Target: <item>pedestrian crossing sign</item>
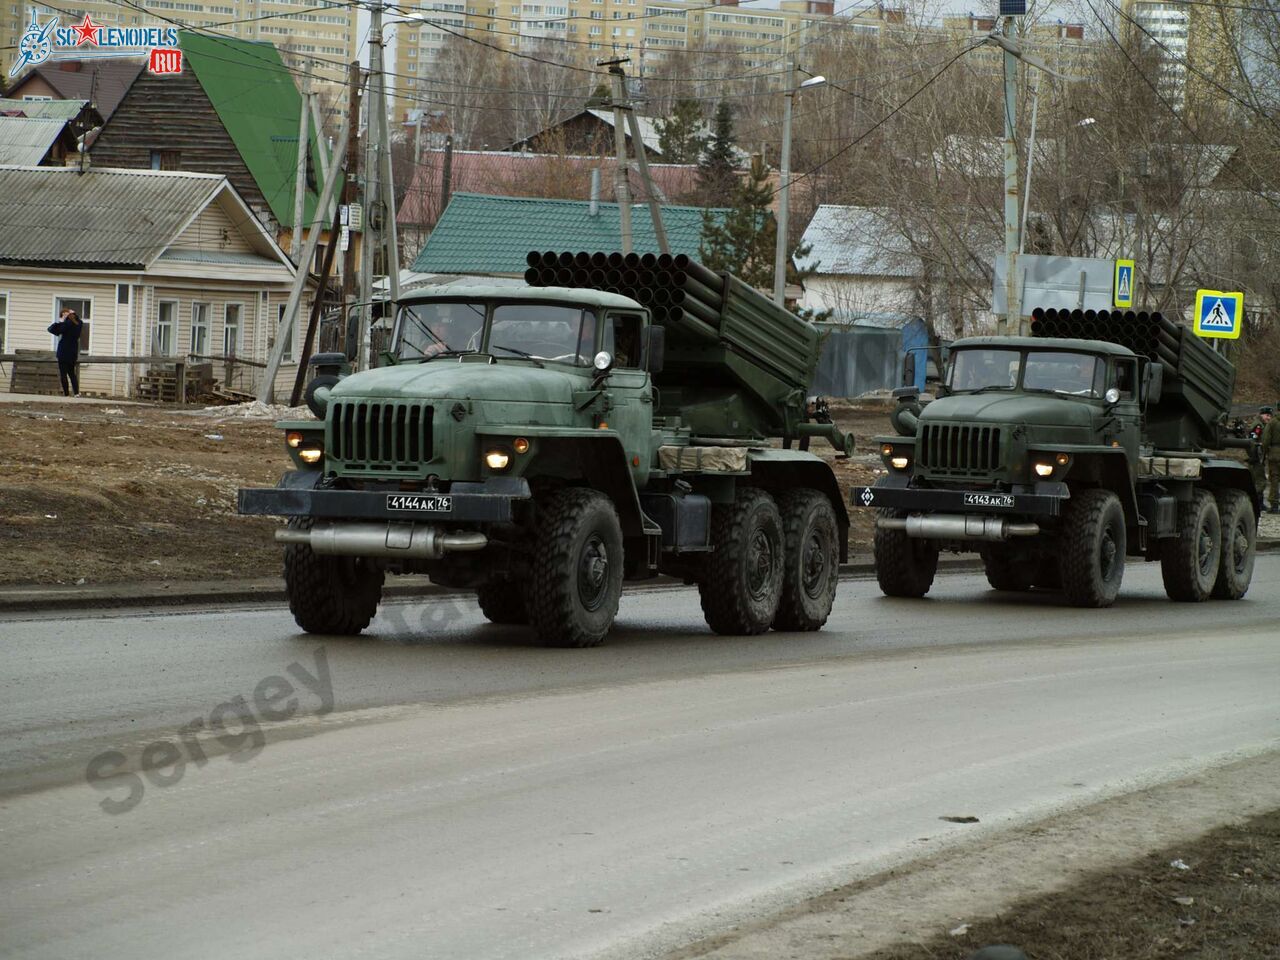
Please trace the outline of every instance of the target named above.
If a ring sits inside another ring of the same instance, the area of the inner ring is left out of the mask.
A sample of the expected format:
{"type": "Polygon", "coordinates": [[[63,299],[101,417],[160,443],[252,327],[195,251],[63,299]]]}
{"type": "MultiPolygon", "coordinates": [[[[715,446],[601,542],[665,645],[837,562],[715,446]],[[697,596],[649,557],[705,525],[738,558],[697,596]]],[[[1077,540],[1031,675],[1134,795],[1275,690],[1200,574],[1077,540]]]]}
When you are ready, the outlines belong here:
{"type": "Polygon", "coordinates": [[[1212,338],[1235,339],[1240,338],[1243,321],[1243,294],[1238,292],[1228,292],[1203,289],[1197,291],[1195,302],[1195,322],[1194,331],[1199,337],[1212,338]]]}
{"type": "Polygon", "coordinates": [[[1113,304],[1115,308],[1126,309],[1132,308],[1133,304],[1134,269],[1135,264],[1133,260],[1125,260],[1117,259],[1115,263],[1115,269],[1113,289],[1113,304]]]}

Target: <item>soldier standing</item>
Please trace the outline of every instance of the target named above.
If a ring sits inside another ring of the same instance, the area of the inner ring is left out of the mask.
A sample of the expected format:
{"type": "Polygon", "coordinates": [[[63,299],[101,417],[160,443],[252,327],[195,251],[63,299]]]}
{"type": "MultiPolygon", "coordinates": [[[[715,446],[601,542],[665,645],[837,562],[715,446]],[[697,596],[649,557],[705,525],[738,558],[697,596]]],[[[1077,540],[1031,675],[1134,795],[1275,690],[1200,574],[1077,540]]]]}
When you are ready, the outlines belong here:
{"type": "Polygon", "coordinates": [[[1258,415],[1249,426],[1246,436],[1251,442],[1247,455],[1247,463],[1255,488],[1261,496],[1265,494],[1266,484],[1266,468],[1261,446],[1261,438],[1267,424],[1272,417],[1272,408],[1268,406],[1262,406],[1259,411],[1258,415]]]}
{"type": "Polygon", "coordinates": [[[1267,499],[1271,513],[1280,513],[1280,421],[1273,417],[1269,417],[1264,427],[1261,438],[1261,446],[1268,479],[1267,499]]]}

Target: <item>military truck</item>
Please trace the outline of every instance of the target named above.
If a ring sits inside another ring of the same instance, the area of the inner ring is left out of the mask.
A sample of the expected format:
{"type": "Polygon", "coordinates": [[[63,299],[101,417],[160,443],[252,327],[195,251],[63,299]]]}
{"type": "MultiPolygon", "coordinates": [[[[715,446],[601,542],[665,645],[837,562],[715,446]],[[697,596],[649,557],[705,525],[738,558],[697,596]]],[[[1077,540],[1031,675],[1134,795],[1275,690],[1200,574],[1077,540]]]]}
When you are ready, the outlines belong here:
{"type": "Polygon", "coordinates": [[[1060,590],[1069,604],[1081,607],[1109,607],[1119,593],[1127,557],[1160,562],[1166,594],[1173,600],[1240,599],[1248,589],[1253,570],[1260,497],[1243,462],[1210,452],[1238,445],[1225,432],[1234,383],[1234,367],[1189,330],[1158,313],[1035,310],[1029,337],[978,337],[954,342],[940,396],[923,406],[912,389],[897,391],[900,401],[891,418],[899,435],[875,439],[887,473],[873,486],[852,489],[853,505],[878,511],[873,553],[880,587],[890,597],[921,597],[931,589],[940,551],[979,552],[991,587],[999,591],[1060,590]]]}
{"type": "Polygon", "coordinates": [[[806,389],[818,358],[819,338],[813,327],[728,275],[719,275],[686,258],[584,253],[530,254],[532,284],[514,286],[451,284],[410,291],[399,301],[387,364],[346,377],[317,378],[309,393],[317,419],[279,422],[293,466],[276,488],[240,490],[239,512],[288,517],[275,538],[284,544],[284,576],[290,610],[304,631],[353,635],[368,626],[379,604],[386,574],[422,573],[441,586],[475,589],[483,614],[496,623],[529,625],[546,645],[584,647],[602,643],[617,613],[623,581],[669,575],[698,586],[706,623],[721,634],[817,630],[827,620],[847,542],[848,516],[831,465],[815,454],[791,448],[800,437],[824,437],[845,456],[853,444],[832,425],[804,422],[806,389]]]}

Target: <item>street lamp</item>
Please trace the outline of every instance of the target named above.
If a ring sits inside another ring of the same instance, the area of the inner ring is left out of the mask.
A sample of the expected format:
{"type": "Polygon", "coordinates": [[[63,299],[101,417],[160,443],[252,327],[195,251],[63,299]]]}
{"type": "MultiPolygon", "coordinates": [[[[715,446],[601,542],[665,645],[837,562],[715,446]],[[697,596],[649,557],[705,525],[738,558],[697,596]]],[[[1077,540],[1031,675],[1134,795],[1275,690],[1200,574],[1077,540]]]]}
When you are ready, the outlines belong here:
{"type": "Polygon", "coordinates": [[[784,305],[785,283],[785,270],[787,251],[789,207],[791,128],[794,97],[799,90],[825,85],[825,76],[813,76],[787,91],[785,96],[781,158],[779,208],[776,237],[774,280],[774,302],[780,306],[784,305]]]}

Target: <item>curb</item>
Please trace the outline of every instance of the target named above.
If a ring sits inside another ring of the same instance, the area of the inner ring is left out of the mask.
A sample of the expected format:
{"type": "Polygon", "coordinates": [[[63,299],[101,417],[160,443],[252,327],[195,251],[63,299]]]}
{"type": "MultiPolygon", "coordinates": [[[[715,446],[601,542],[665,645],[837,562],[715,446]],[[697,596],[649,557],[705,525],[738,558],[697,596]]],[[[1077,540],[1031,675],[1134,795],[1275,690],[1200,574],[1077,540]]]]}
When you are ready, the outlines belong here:
{"type": "MultiPolygon", "coordinates": [[[[0,614],[41,611],[173,607],[255,602],[286,602],[285,592],[280,581],[272,577],[252,580],[212,582],[167,582],[152,584],[131,583],[85,586],[0,586],[0,614]]],[[[394,577],[384,588],[384,598],[406,598],[453,595],[472,592],[466,589],[437,586],[422,574],[394,577]]],[[[983,569],[981,560],[972,556],[940,557],[939,569],[948,572],[963,572],[983,569]]],[[[874,575],[875,567],[869,556],[840,564],[840,577],[845,578],[874,575]]],[[[644,589],[677,587],[681,582],[660,576],[653,580],[638,582],[635,586],[644,589]]],[[[1280,540],[1267,540],[1257,543],[1258,552],[1280,552],[1280,540]]]]}

